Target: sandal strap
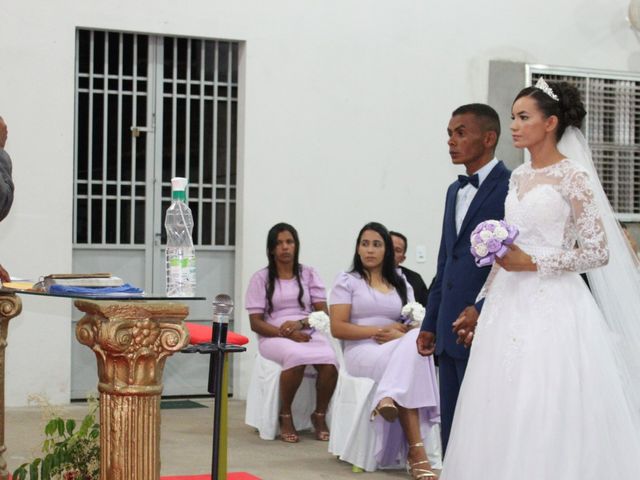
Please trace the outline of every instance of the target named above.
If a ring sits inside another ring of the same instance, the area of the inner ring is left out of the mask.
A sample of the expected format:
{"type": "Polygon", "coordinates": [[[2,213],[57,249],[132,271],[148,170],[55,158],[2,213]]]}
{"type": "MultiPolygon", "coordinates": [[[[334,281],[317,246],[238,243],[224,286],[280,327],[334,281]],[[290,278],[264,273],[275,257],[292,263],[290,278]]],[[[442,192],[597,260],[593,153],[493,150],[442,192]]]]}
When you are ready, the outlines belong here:
{"type": "Polygon", "coordinates": [[[437,474],[430,470],[420,469],[415,469],[417,470],[412,470],[412,475],[416,475],[414,480],[419,480],[423,478],[436,478],[437,474]]]}

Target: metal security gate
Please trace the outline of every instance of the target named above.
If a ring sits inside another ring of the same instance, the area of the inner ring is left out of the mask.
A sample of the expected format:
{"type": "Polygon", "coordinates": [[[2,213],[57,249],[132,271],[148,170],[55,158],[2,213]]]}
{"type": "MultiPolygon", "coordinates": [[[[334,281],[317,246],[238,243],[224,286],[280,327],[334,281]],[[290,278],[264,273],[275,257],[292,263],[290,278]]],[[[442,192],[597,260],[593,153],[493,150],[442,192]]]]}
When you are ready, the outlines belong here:
{"type": "MultiPolygon", "coordinates": [[[[233,294],[235,227],[238,75],[239,43],[232,42],[79,29],[76,38],[76,89],[73,271],[78,272],[108,271],[150,292],[164,292],[164,213],[170,202],[170,178],[183,175],[189,179],[188,201],[195,219],[194,237],[197,253],[197,294],[207,297],[207,302],[190,303],[190,321],[210,321],[210,301],[218,292],[233,294]]],[[[202,356],[176,355],[165,366],[165,395],[191,395],[206,393],[207,360],[202,356]]],[[[83,398],[96,388],[95,360],[89,350],[72,341],[72,398],[83,398]]]]}

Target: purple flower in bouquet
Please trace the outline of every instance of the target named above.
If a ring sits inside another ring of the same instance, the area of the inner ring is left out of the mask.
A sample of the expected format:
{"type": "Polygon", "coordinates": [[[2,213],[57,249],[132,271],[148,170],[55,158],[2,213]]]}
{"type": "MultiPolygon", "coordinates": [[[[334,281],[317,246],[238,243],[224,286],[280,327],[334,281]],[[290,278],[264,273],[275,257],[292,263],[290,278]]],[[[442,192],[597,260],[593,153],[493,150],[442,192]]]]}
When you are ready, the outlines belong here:
{"type": "Polygon", "coordinates": [[[519,233],[517,227],[509,224],[503,220],[488,220],[478,224],[471,234],[471,246],[470,250],[478,267],[482,267],[490,265],[494,262],[496,257],[501,259],[508,251],[508,246],[514,242],[519,233]]]}

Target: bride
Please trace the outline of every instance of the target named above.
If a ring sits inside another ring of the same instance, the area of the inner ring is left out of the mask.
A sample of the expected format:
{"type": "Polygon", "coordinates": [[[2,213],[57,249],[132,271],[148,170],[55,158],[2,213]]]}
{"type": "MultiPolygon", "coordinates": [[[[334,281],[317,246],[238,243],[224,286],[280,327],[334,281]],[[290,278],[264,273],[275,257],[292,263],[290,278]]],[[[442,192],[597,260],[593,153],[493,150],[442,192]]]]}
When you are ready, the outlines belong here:
{"type": "Polygon", "coordinates": [[[459,398],[441,480],[537,480],[640,479],[640,423],[637,418],[640,404],[640,328],[636,324],[640,307],[640,275],[600,185],[587,146],[579,128],[586,113],[576,88],[566,83],[541,82],[518,93],[512,107],[512,133],[515,147],[529,149],[531,160],[513,171],[505,207],[505,220],[519,228],[520,235],[505,257],[494,266],[481,295],[487,295],[476,331],[457,332],[467,344],[473,339],[473,348],[459,398]],[[578,273],[588,271],[591,292],[578,273]]]}

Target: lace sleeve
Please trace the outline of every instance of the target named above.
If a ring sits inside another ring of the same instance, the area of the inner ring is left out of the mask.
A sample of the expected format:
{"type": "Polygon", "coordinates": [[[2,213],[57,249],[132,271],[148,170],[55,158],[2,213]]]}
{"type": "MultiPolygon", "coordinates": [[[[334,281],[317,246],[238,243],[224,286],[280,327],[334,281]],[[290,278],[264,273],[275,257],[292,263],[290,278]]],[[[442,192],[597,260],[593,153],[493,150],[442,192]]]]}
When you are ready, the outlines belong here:
{"type": "Polygon", "coordinates": [[[554,275],[564,271],[579,272],[584,272],[607,264],[609,257],[608,245],[599,210],[595,201],[589,178],[586,172],[580,170],[572,173],[561,183],[561,190],[568,200],[570,205],[572,214],[564,230],[565,245],[562,252],[535,257],[533,261],[537,264],[539,273],[544,276],[554,275]]]}

